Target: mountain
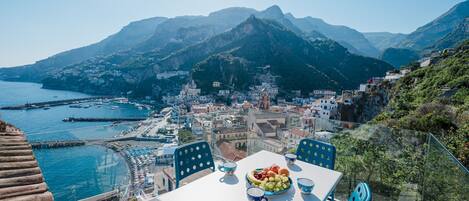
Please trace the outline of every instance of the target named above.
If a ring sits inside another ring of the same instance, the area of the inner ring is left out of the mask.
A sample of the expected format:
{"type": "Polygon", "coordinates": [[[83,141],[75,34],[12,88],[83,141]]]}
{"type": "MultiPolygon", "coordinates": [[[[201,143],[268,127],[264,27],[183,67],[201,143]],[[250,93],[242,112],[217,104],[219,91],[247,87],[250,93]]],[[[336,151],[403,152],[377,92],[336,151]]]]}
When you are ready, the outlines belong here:
{"type": "Polygon", "coordinates": [[[248,8],[236,7],[224,9],[211,13],[207,16],[184,16],[167,19],[163,18],[152,18],[131,23],[116,34],[109,37],[98,43],[64,52],[37,62],[35,64],[6,69],[0,69],[0,78],[10,80],[39,82],[50,74],[55,73],[66,66],[83,62],[84,65],[95,65],[90,62],[84,60],[99,61],[108,57],[115,59],[112,54],[120,53],[115,56],[120,58],[121,63],[136,65],[142,65],[135,61],[143,59],[149,64],[187,46],[192,45],[229,30],[248,18],[251,14],[259,18],[275,20],[291,31],[312,40],[331,38],[336,40],[350,51],[357,54],[377,56],[376,52],[360,33],[344,26],[333,26],[322,21],[318,23],[312,23],[318,30],[313,29],[308,21],[307,26],[297,27],[302,24],[295,23],[291,21],[299,22],[290,14],[284,15],[282,11],[278,6],[274,5],[263,11],[259,11],[248,8]],[[365,52],[372,52],[371,55],[365,52]]]}
{"type": "Polygon", "coordinates": [[[456,47],[458,45],[463,41],[469,39],[469,17],[468,17],[459,24],[456,28],[433,45],[428,48],[428,49],[435,50],[443,50],[443,49],[456,47]]]}
{"type": "Polygon", "coordinates": [[[44,87],[49,88],[62,88],[80,91],[117,94],[131,92],[140,95],[147,95],[160,96],[170,93],[177,93],[181,85],[185,83],[192,77],[200,88],[206,93],[212,92],[211,85],[215,78],[221,82],[223,87],[236,90],[244,90],[256,82],[258,73],[264,73],[260,67],[270,66],[269,73],[278,76],[277,82],[282,90],[286,91],[298,89],[306,93],[318,88],[343,89],[355,88],[359,83],[366,81],[369,77],[382,75],[393,67],[381,61],[351,54],[343,47],[331,40],[319,40],[311,41],[297,34],[276,21],[258,18],[252,15],[245,21],[229,31],[217,35],[198,43],[183,48],[173,52],[166,56],[158,58],[150,56],[156,52],[148,52],[140,55],[139,59],[127,60],[125,54],[111,56],[105,59],[98,59],[88,62],[92,65],[82,64],[68,67],[45,80],[44,87]]]}
{"type": "MultiPolygon", "coordinates": [[[[142,52],[153,50],[161,47],[172,41],[175,35],[181,28],[196,27],[205,27],[206,32],[203,39],[206,39],[217,34],[224,32],[234,27],[252,15],[254,15],[259,18],[275,20],[292,31],[298,34],[301,34],[301,30],[292,24],[289,20],[285,19],[282,11],[278,6],[274,5],[262,11],[258,11],[253,9],[248,8],[236,7],[223,9],[209,14],[208,16],[185,16],[172,18],[159,25],[152,37],[142,43],[142,44],[135,49],[142,52]]],[[[200,40],[196,42],[202,41],[200,40]]]]}
{"type": "Polygon", "coordinates": [[[295,18],[291,13],[285,15],[286,19],[290,20],[290,21],[304,32],[307,33],[311,31],[316,31],[320,33],[333,40],[338,42],[344,46],[351,46],[355,49],[361,54],[366,56],[377,57],[379,56],[379,50],[374,47],[365,37],[363,34],[351,28],[345,26],[333,25],[329,24],[325,22],[321,19],[309,17],[299,18],[295,18]]]}
{"type": "Polygon", "coordinates": [[[366,39],[372,43],[372,45],[379,49],[381,51],[383,51],[388,48],[393,47],[394,47],[406,38],[406,34],[397,33],[381,32],[366,32],[368,33],[363,33],[366,39]]]}
{"type": "Polygon", "coordinates": [[[408,35],[403,41],[399,43],[397,47],[410,49],[421,50],[430,46],[431,46],[455,29],[466,17],[469,17],[469,1],[465,1],[458,4],[453,7],[448,11],[439,17],[423,26],[419,28],[415,31],[408,35]]]}
{"type": "MultiPolygon", "coordinates": [[[[220,33],[227,31],[243,21],[253,14],[263,18],[274,18],[285,26],[298,33],[302,31],[286,20],[282,18],[283,14],[278,6],[273,6],[263,11],[257,11],[253,9],[236,7],[224,9],[211,13],[207,16],[184,16],[167,19],[165,18],[152,18],[131,23],[116,34],[107,38],[99,43],[61,53],[44,60],[39,61],[35,64],[6,69],[0,69],[0,78],[21,81],[32,81],[39,82],[49,74],[54,73],[65,66],[82,62],[86,65],[93,65],[92,63],[83,61],[96,57],[104,57],[109,56],[114,59],[111,54],[121,52],[117,56],[124,60],[126,56],[129,63],[141,59],[143,54],[150,55],[149,52],[153,52],[152,59],[163,57],[172,52],[187,46],[197,43],[220,33]]],[[[92,61],[99,61],[102,59],[92,59],[92,61]]]]}
{"type": "MultiPolygon", "coordinates": [[[[467,26],[467,19],[469,16],[469,1],[465,1],[456,5],[445,13],[429,23],[419,28],[405,37],[404,39],[399,38],[400,42],[389,47],[389,49],[385,49],[380,58],[396,67],[408,64],[409,62],[417,60],[423,56],[428,54],[434,51],[438,51],[448,47],[453,47],[465,40],[468,39],[467,26]]],[[[375,40],[369,36],[370,42],[375,40]]]]}
{"type": "Polygon", "coordinates": [[[212,92],[217,90],[212,87],[213,82],[217,81],[222,83],[221,89],[245,90],[259,81],[260,75],[271,74],[276,77],[276,81],[282,91],[300,90],[305,94],[319,88],[328,88],[337,90],[354,88],[360,83],[366,81],[369,77],[382,75],[393,67],[385,63],[375,59],[350,54],[344,47],[331,40],[321,40],[311,41],[297,35],[275,21],[263,20],[253,16],[232,30],[212,38],[204,42],[188,48],[163,60],[160,65],[173,69],[185,70],[192,66],[192,77],[200,88],[205,92],[212,92]]]}
{"type": "Polygon", "coordinates": [[[72,64],[78,63],[97,56],[102,56],[126,50],[148,39],[153,33],[158,24],[164,22],[167,18],[159,17],[155,17],[147,19],[133,22],[123,28],[117,33],[108,37],[105,39],[97,43],[83,47],[74,49],[57,54],[45,59],[38,61],[34,64],[5,69],[0,69],[0,73],[8,74],[8,79],[33,81],[39,81],[45,77],[47,72],[51,69],[59,69],[72,64]]]}
{"type": "Polygon", "coordinates": [[[427,67],[418,68],[400,79],[392,89],[391,94],[391,100],[383,113],[376,117],[375,121],[392,127],[422,131],[432,133],[467,167],[469,166],[469,145],[467,142],[469,127],[469,40],[466,40],[463,44],[455,49],[455,53],[441,56],[436,64],[433,64],[427,67]]]}
{"type": "Polygon", "coordinates": [[[414,61],[417,61],[420,57],[420,55],[415,51],[410,49],[396,48],[387,48],[380,57],[380,59],[387,62],[397,68],[404,66],[414,61]]]}

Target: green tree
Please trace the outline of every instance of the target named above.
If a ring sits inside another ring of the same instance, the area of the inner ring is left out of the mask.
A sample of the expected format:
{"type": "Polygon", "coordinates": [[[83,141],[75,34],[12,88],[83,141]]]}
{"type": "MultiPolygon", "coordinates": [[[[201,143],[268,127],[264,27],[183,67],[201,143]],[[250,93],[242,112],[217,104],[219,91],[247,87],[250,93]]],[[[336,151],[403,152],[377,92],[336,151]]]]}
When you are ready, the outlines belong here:
{"type": "Polygon", "coordinates": [[[183,129],[179,129],[178,131],[178,135],[179,143],[180,145],[189,143],[195,141],[196,138],[195,137],[190,130],[183,129]]]}

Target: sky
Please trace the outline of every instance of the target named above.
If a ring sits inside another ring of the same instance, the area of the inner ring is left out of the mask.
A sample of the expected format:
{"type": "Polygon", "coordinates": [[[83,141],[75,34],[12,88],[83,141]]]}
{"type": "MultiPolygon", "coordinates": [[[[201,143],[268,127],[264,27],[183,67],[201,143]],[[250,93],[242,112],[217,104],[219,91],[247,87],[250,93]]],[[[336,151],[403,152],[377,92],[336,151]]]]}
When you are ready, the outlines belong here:
{"type": "Polygon", "coordinates": [[[254,8],[258,10],[262,10],[273,5],[278,5],[285,13],[289,12],[298,17],[310,16],[320,18],[331,24],[348,26],[362,32],[371,32],[384,31],[396,33],[409,33],[434,19],[462,0],[342,0],[203,0],[0,0],[0,67],[7,67],[30,64],[63,51],[95,43],[118,31],[129,22],[156,16],[173,17],[183,15],[206,15],[214,11],[228,7],[239,6],[254,8]]]}

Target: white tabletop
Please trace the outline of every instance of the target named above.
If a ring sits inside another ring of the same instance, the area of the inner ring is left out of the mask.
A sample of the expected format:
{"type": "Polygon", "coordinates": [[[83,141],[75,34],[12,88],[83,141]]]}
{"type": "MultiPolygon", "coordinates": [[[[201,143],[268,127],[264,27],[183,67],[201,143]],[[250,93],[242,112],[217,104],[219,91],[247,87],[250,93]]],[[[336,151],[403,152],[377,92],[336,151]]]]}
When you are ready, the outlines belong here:
{"type": "MultiPolygon", "coordinates": [[[[217,170],[213,173],[192,182],[177,189],[160,196],[159,200],[164,201],[249,201],[246,195],[247,183],[245,177],[246,173],[257,168],[270,167],[273,163],[283,167],[287,167],[284,156],[266,151],[261,151],[237,162],[237,169],[234,176],[230,176],[224,177],[224,173],[217,170]]],[[[291,189],[283,194],[268,197],[270,201],[300,201],[304,200],[313,201],[325,200],[335,187],[342,177],[342,173],[324,168],[297,160],[294,165],[290,169],[290,176],[293,181],[293,185],[291,189]],[[300,177],[304,177],[312,179],[315,184],[311,195],[304,195],[299,191],[296,180],[300,177]]]]}

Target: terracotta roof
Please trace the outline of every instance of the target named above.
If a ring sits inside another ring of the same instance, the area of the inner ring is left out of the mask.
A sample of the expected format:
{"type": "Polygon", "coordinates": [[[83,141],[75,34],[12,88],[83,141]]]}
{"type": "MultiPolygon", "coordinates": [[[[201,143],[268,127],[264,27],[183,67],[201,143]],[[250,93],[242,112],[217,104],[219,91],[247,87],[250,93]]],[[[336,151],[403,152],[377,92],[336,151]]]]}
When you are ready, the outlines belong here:
{"type": "Polygon", "coordinates": [[[309,134],[310,133],[304,130],[301,130],[297,128],[292,128],[291,131],[292,135],[295,135],[301,137],[307,137],[309,134]]]}
{"type": "Polygon", "coordinates": [[[225,159],[233,161],[237,161],[242,159],[246,157],[247,156],[246,152],[236,149],[231,143],[227,142],[220,142],[218,145],[218,146],[223,157],[225,159]]]}
{"type": "Polygon", "coordinates": [[[8,200],[11,201],[27,201],[31,200],[42,201],[52,201],[53,199],[52,193],[49,192],[40,169],[32,151],[31,145],[27,141],[22,132],[18,129],[1,121],[0,122],[0,201],[8,200]]]}

